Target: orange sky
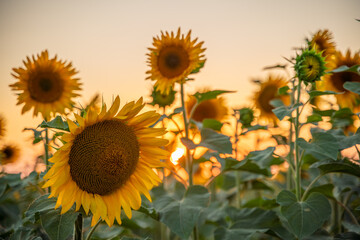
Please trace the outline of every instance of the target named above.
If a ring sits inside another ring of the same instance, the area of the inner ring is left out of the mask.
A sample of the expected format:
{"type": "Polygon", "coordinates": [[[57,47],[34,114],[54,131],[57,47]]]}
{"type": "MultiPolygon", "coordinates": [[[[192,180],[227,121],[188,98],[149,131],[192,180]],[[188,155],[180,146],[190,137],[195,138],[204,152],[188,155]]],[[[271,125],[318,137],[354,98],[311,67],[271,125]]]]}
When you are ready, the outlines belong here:
{"type": "Polygon", "coordinates": [[[262,67],[284,62],[282,56],[290,57],[295,55],[293,47],[304,46],[304,39],[320,29],[328,28],[333,32],[335,41],[339,50],[344,51],[349,48],[353,51],[360,50],[360,23],[354,20],[360,18],[360,1],[308,0],[304,1],[282,0],[272,1],[268,0],[220,1],[201,0],[193,1],[145,1],[130,0],[118,1],[114,0],[102,1],[41,1],[1,0],[0,5],[0,114],[6,118],[7,135],[2,143],[17,143],[25,147],[22,158],[25,163],[42,147],[40,145],[36,151],[32,149],[29,139],[32,134],[22,132],[23,127],[35,127],[42,121],[40,117],[32,119],[32,111],[21,116],[21,106],[16,106],[16,97],[7,85],[16,82],[10,74],[12,68],[22,66],[22,60],[27,56],[40,53],[43,49],[48,49],[51,56],[58,55],[60,59],[71,61],[79,73],[83,86],[81,102],[87,102],[96,92],[102,94],[108,104],[114,95],[120,95],[122,103],[144,96],[146,100],[150,92],[152,83],[145,80],[147,46],[151,46],[153,36],[160,34],[160,30],[171,31],[181,27],[184,32],[192,28],[192,37],[198,37],[200,41],[205,41],[207,63],[205,67],[187,87],[187,92],[193,92],[198,88],[206,87],[238,91],[227,96],[228,104],[233,107],[252,104],[249,99],[255,88],[250,79],[266,76],[267,72],[262,71],[262,67]]]}

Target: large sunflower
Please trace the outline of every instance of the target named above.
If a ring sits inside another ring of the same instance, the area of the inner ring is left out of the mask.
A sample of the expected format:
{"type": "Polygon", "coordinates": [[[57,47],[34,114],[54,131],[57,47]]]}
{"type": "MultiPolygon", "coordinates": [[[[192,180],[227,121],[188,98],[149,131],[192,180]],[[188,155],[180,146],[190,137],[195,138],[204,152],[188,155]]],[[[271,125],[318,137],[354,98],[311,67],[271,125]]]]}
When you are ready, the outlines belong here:
{"type": "Polygon", "coordinates": [[[55,163],[44,177],[47,181],[43,187],[51,187],[51,197],[58,197],[56,207],[62,206],[61,214],[67,212],[76,201],[76,211],[82,206],[87,214],[91,209],[93,226],[100,218],[112,226],[115,218],[120,225],[121,207],[130,219],[132,215],[131,209],[138,209],[141,204],[140,192],[150,200],[149,190],[161,181],[152,168],[165,166],[159,159],[166,159],[169,153],[161,148],[169,141],[158,137],[165,133],[165,129],[153,128],[148,127],[159,119],[160,115],[152,111],[137,115],[144,106],[142,99],[128,103],[118,112],[120,100],[117,96],[110,109],[106,112],[106,105],[103,106],[102,110],[99,114],[91,108],[84,118],[74,113],[77,124],[68,119],[70,133],[64,134],[62,138],[66,143],[54,155],[49,161],[55,163]]]}
{"type": "MultiPolygon", "coordinates": [[[[197,106],[193,113],[192,118],[192,119],[196,121],[201,122],[205,119],[214,119],[220,121],[224,119],[227,115],[228,113],[228,109],[225,103],[225,99],[222,97],[217,97],[219,98],[202,101],[198,106],[197,104],[197,106]]],[[[185,105],[188,116],[190,116],[190,114],[192,110],[196,103],[196,99],[195,97],[190,95],[185,105]]]]}
{"type": "MultiPolygon", "coordinates": [[[[349,91],[344,88],[343,85],[346,82],[360,82],[360,75],[352,72],[339,72],[325,75],[323,79],[322,90],[329,90],[339,92],[344,92],[344,94],[339,94],[335,95],[338,103],[342,108],[347,108],[353,109],[357,104],[357,100],[360,100],[359,95],[349,91]]],[[[344,65],[349,67],[360,64],[360,52],[356,52],[352,57],[349,49],[344,56],[341,52],[337,52],[334,63],[335,63],[334,69],[344,65]]]]}
{"type": "Polygon", "coordinates": [[[20,149],[15,145],[4,145],[0,151],[0,159],[1,165],[5,165],[10,163],[14,163],[19,159],[20,153],[20,149]]]}
{"type": "Polygon", "coordinates": [[[322,55],[325,59],[327,68],[330,69],[334,66],[333,65],[334,56],[336,52],[336,46],[333,40],[333,36],[331,32],[327,29],[323,29],[325,30],[320,30],[313,34],[311,41],[309,41],[309,46],[318,52],[322,52],[322,55]]]}
{"type": "Polygon", "coordinates": [[[78,72],[72,67],[72,64],[57,59],[57,56],[49,60],[48,51],[44,50],[36,59],[33,55],[31,60],[28,56],[26,61],[23,61],[25,68],[13,68],[14,73],[11,74],[19,81],[9,86],[15,91],[19,91],[17,106],[23,103],[25,104],[22,109],[22,114],[34,108],[33,116],[37,116],[40,112],[45,119],[49,119],[51,113],[53,114],[58,113],[63,114],[66,108],[71,109],[74,102],[70,99],[79,95],[73,91],[81,90],[79,80],[80,79],[72,77],[78,72]]]}
{"type": "Polygon", "coordinates": [[[284,78],[279,76],[269,75],[265,81],[261,82],[260,89],[254,94],[253,99],[255,105],[260,111],[260,119],[276,122],[277,118],[272,111],[274,108],[270,103],[272,100],[279,99],[283,101],[286,106],[290,103],[290,97],[287,95],[283,95],[279,96],[278,93],[279,88],[286,86],[288,82],[284,78]]]}
{"type": "Polygon", "coordinates": [[[203,42],[196,43],[198,39],[192,40],[190,36],[191,32],[190,30],[185,38],[184,35],[180,33],[180,27],[175,36],[173,31],[169,34],[168,32],[161,32],[161,37],[153,38],[153,48],[148,48],[151,52],[147,54],[148,58],[148,64],[151,69],[145,73],[150,74],[146,79],[156,80],[157,81],[155,85],[160,92],[163,93],[168,94],[175,82],[181,81],[189,75],[194,70],[203,65],[205,61],[203,53],[206,48],[202,48],[203,42]]]}

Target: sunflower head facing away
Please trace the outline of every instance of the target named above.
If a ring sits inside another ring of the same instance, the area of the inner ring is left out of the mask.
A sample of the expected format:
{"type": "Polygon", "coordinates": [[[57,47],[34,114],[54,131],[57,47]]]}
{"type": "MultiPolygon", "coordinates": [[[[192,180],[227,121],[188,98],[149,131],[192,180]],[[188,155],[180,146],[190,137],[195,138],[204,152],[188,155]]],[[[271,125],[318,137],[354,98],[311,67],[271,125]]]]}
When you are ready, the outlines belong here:
{"type": "Polygon", "coordinates": [[[157,105],[160,107],[164,107],[169,106],[173,103],[175,99],[176,91],[173,90],[171,86],[170,89],[168,93],[162,93],[158,90],[156,86],[154,86],[151,96],[153,100],[150,104],[154,106],[157,105]]]}
{"type": "Polygon", "coordinates": [[[5,164],[15,163],[19,158],[20,154],[20,150],[17,146],[13,145],[4,145],[0,151],[0,159],[1,165],[7,165],[5,164]]]}
{"type": "MultiPolygon", "coordinates": [[[[214,119],[220,121],[224,119],[227,116],[228,112],[228,107],[226,106],[225,99],[222,97],[217,97],[216,99],[212,99],[203,101],[198,105],[197,104],[196,108],[193,113],[192,118],[192,119],[196,121],[201,122],[205,119],[214,119]]],[[[189,116],[193,109],[197,101],[195,97],[193,96],[189,96],[187,101],[185,105],[188,116],[189,116]]]]}
{"type": "Polygon", "coordinates": [[[11,74],[19,81],[9,86],[15,91],[19,92],[17,106],[23,103],[25,104],[22,109],[22,114],[34,108],[33,116],[37,116],[39,112],[43,115],[44,119],[49,119],[50,115],[57,113],[63,114],[66,108],[71,109],[73,104],[72,98],[80,95],[74,92],[75,91],[81,90],[79,80],[73,76],[78,72],[72,67],[72,64],[57,59],[57,56],[51,59],[49,58],[48,51],[46,50],[39,55],[33,56],[31,60],[28,56],[24,63],[25,67],[13,68],[14,73],[11,74]]]}
{"type": "Polygon", "coordinates": [[[334,54],[336,53],[336,46],[333,40],[333,36],[331,32],[327,29],[323,29],[325,30],[320,30],[313,34],[312,38],[308,43],[310,48],[313,49],[318,52],[321,52],[326,61],[326,66],[327,68],[331,68],[333,61],[334,54]]]}
{"type": "Polygon", "coordinates": [[[272,100],[279,99],[286,105],[290,104],[290,99],[289,95],[278,95],[279,88],[286,86],[287,82],[285,78],[279,76],[269,75],[266,80],[260,83],[260,88],[254,95],[253,100],[255,104],[256,108],[260,110],[260,118],[269,121],[276,122],[277,118],[272,111],[274,108],[270,103],[272,100]]]}
{"type": "Polygon", "coordinates": [[[5,127],[5,120],[3,116],[1,114],[0,117],[0,137],[1,139],[4,135],[5,137],[5,130],[6,132],[5,127]]]}
{"type": "Polygon", "coordinates": [[[174,83],[182,81],[193,71],[201,66],[205,63],[204,55],[202,54],[206,48],[202,48],[203,42],[197,43],[197,39],[191,40],[191,31],[189,31],[185,38],[181,33],[179,28],[175,36],[174,32],[168,33],[169,32],[162,33],[160,37],[153,38],[153,48],[148,48],[151,52],[147,54],[148,58],[148,64],[151,69],[146,72],[149,76],[146,79],[156,80],[155,86],[162,93],[169,94],[170,90],[174,83]]]}
{"type": "Polygon", "coordinates": [[[320,80],[320,79],[325,73],[325,61],[321,54],[322,53],[317,52],[314,50],[304,50],[301,54],[296,57],[296,62],[294,67],[297,74],[298,78],[306,83],[308,83],[320,80]]]}
{"type": "MultiPolygon", "coordinates": [[[[344,92],[343,94],[339,94],[335,95],[338,103],[342,108],[348,108],[352,109],[359,104],[356,103],[360,100],[359,95],[356,94],[347,90],[343,87],[344,83],[349,82],[360,82],[360,75],[352,72],[339,72],[335,73],[328,74],[324,77],[323,90],[327,90],[339,92],[344,92]]],[[[341,66],[347,66],[349,67],[360,64],[360,52],[355,52],[353,57],[349,49],[344,56],[341,52],[337,52],[335,55],[334,67],[335,69],[341,66]]]]}
{"type": "Polygon", "coordinates": [[[163,167],[164,163],[159,160],[168,158],[168,152],[160,148],[168,143],[167,139],[157,138],[165,133],[164,129],[148,127],[159,119],[160,115],[152,111],[137,115],[144,106],[142,98],[135,102],[127,103],[119,112],[120,100],[117,96],[114,102],[107,112],[105,103],[100,113],[90,108],[85,118],[75,114],[77,124],[68,119],[70,133],[64,134],[62,138],[65,143],[54,155],[49,161],[55,163],[44,177],[47,181],[43,187],[51,187],[51,197],[58,197],[55,208],[62,206],[61,213],[66,213],[75,202],[77,211],[82,206],[86,213],[92,211],[92,226],[101,218],[111,227],[115,219],[121,225],[121,207],[130,219],[132,215],[131,209],[138,209],[141,204],[140,192],[151,201],[149,190],[160,182],[159,178],[151,168],[163,167]]]}
{"type": "Polygon", "coordinates": [[[250,127],[252,122],[253,122],[254,118],[254,113],[253,109],[248,107],[245,107],[237,110],[240,116],[239,117],[239,121],[242,125],[242,127],[246,128],[250,127]]]}

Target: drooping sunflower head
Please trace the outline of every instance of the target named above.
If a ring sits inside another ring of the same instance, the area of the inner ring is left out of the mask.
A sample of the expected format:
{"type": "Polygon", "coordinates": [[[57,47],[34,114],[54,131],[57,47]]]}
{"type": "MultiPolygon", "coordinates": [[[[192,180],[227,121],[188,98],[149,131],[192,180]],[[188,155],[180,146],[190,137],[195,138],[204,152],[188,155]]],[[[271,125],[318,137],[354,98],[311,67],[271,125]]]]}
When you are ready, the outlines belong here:
{"type": "Polygon", "coordinates": [[[166,133],[164,129],[148,127],[158,120],[160,115],[152,111],[137,115],[144,106],[142,98],[135,102],[127,103],[119,112],[120,100],[117,96],[114,102],[107,112],[105,103],[100,114],[90,108],[85,118],[74,114],[78,124],[68,119],[70,133],[62,135],[62,139],[65,143],[54,155],[49,161],[55,163],[44,177],[47,181],[43,187],[51,187],[51,197],[58,196],[56,208],[62,205],[61,213],[67,212],[76,201],[76,211],[82,206],[86,213],[92,211],[92,226],[96,223],[100,217],[111,227],[115,219],[121,224],[120,212],[122,208],[128,217],[132,216],[131,209],[138,209],[141,204],[140,192],[151,201],[149,190],[160,182],[159,178],[151,168],[163,167],[164,163],[160,160],[168,158],[168,152],[161,148],[169,141],[158,137],[166,133]]]}
{"type": "Polygon", "coordinates": [[[322,53],[317,52],[314,50],[309,50],[305,49],[301,54],[296,57],[296,62],[294,66],[297,75],[300,80],[306,82],[304,83],[308,83],[320,80],[320,79],[325,73],[326,68],[325,65],[325,61],[321,54],[322,53]]]}
{"type": "Polygon", "coordinates": [[[275,108],[269,103],[273,100],[279,99],[287,106],[290,102],[290,97],[287,95],[278,95],[278,89],[287,85],[286,79],[280,76],[269,75],[266,80],[260,83],[260,89],[254,94],[253,99],[256,108],[260,110],[260,119],[262,119],[275,122],[278,119],[272,111],[275,108]]]}
{"type": "Polygon", "coordinates": [[[162,93],[158,90],[156,86],[154,86],[151,96],[153,100],[150,104],[154,106],[157,105],[160,107],[164,107],[172,105],[175,99],[176,91],[173,90],[171,86],[170,89],[168,93],[162,93]]]}
{"type": "Polygon", "coordinates": [[[252,108],[248,107],[243,107],[245,108],[242,108],[234,111],[238,111],[239,115],[239,121],[242,125],[242,127],[247,128],[251,126],[251,124],[254,120],[254,110],[252,108]]]}
{"type": "MultiPolygon", "coordinates": [[[[360,99],[358,95],[347,90],[343,87],[344,83],[349,82],[360,82],[360,75],[352,72],[336,72],[338,73],[333,73],[325,75],[324,80],[323,89],[333,91],[340,92],[344,92],[344,94],[335,95],[338,104],[343,108],[348,108],[352,109],[357,106],[360,99]]],[[[347,66],[349,67],[360,64],[360,52],[355,52],[353,57],[350,50],[348,50],[344,56],[340,51],[335,54],[335,69],[341,66],[347,66]]]]}
{"type": "Polygon", "coordinates": [[[181,33],[179,28],[175,36],[174,32],[168,33],[169,32],[162,33],[160,37],[153,38],[153,48],[148,48],[151,52],[147,54],[148,58],[148,64],[151,69],[146,72],[149,76],[146,79],[156,80],[155,86],[162,93],[168,94],[172,86],[177,82],[183,81],[188,75],[196,69],[204,65],[205,61],[203,53],[206,48],[202,48],[203,42],[197,43],[197,39],[191,40],[191,31],[189,31],[185,38],[181,33]]]}
{"type": "Polygon", "coordinates": [[[336,52],[336,46],[334,41],[333,40],[333,36],[331,32],[327,29],[323,29],[325,30],[320,30],[313,34],[312,39],[308,42],[310,49],[313,49],[318,52],[321,52],[323,57],[326,59],[326,66],[327,68],[331,68],[334,55],[336,52]]]}
{"type": "Polygon", "coordinates": [[[5,130],[6,132],[5,125],[5,120],[3,116],[1,114],[0,117],[0,137],[1,139],[4,135],[5,137],[5,130]]]}
{"type": "Polygon", "coordinates": [[[5,145],[1,148],[0,153],[0,159],[1,165],[5,165],[7,164],[14,163],[19,160],[20,153],[20,149],[15,145],[5,145]]]}
{"type": "Polygon", "coordinates": [[[81,90],[79,80],[79,78],[74,78],[74,76],[77,72],[72,66],[72,64],[57,59],[57,55],[50,60],[47,49],[40,54],[41,55],[33,56],[31,60],[28,56],[24,63],[25,67],[13,68],[14,73],[11,74],[19,81],[9,86],[15,91],[19,92],[17,105],[25,104],[22,109],[22,114],[34,108],[33,116],[37,116],[40,112],[44,118],[47,119],[53,114],[58,113],[63,114],[66,108],[71,109],[74,103],[71,98],[79,96],[75,91],[81,90]]]}
{"type": "MultiPolygon", "coordinates": [[[[228,112],[228,108],[223,97],[218,97],[215,99],[206,100],[197,105],[194,111],[193,110],[195,106],[197,101],[195,97],[190,95],[185,105],[188,116],[190,116],[190,113],[193,111],[192,118],[192,119],[196,121],[201,122],[205,119],[214,119],[220,121],[224,119],[227,116],[228,112]]],[[[206,92],[206,90],[205,90],[201,92],[206,92]]]]}

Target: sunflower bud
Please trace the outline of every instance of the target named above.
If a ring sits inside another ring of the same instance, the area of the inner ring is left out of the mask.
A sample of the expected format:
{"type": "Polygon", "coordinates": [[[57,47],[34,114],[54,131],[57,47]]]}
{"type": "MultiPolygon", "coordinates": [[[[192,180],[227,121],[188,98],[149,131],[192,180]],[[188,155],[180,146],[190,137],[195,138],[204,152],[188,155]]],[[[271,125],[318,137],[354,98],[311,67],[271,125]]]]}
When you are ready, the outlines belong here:
{"type": "Polygon", "coordinates": [[[294,67],[297,75],[300,81],[305,81],[303,82],[308,83],[320,80],[320,79],[325,73],[325,68],[326,70],[324,56],[323,58],[321,52],[316,52],[316,51],[312,49],[313,50],[304,50],[300,56],[299,54],[296,58],[296,62],[294,67]]]}

